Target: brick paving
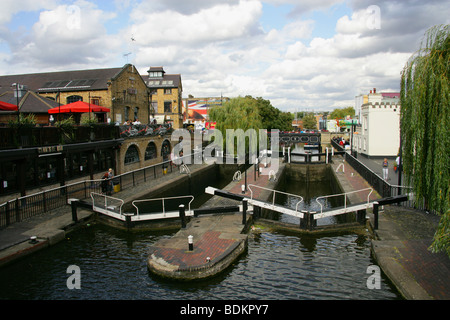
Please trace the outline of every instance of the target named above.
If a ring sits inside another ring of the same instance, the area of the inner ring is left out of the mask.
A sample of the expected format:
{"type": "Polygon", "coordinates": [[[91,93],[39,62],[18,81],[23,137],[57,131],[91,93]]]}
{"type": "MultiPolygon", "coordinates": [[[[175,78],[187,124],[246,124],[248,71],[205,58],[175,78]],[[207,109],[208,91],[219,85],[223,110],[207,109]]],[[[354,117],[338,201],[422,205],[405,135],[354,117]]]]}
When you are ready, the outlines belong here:
{"type": "MultiPolygon", "coordinates": [[[[235,251],[243,247],[242,243],[247,241],[247,235],[243,232],[246,226],[242,224],[242,213],[238,212],[233,214],[218,214],[198,217],[191,220],[184,230],[182,229],[170,239],[163,239],[149,248],[149,269],[161,274],[161,270],[165,270],[170,269],[172,273],[180,271],[196,272],[196,271],[211,268],[231,254],[235,251]],[[194,241],[193,246],[193,250],[189,252],[187,239],[188,235],[193,235],[194,241]]],[[[273,179],[269,180],[267,175],[256,175],[255,181],[254,167],[247,168],[247,184],[252,184],[268,188],[272,188],[276,182],[273,179]]],[[[202,206],[205,207],[213,207],[238,204],[238,201],[214,196],[202,206]]],[[[245,183],[245,178],[243,174],[241,180],[230,183],[224,190],[237,194],[242,194],[241,185],[245,183]]],[[[260,197],[264,190],[258,188],[254,188],[254,195],[260,197]]],[[[250,191],[247,190],[246,195],[250,196],[250,191]]],[[[165,275],[170,277],[166,271],[165,275]]]]}
{"type": "Polygon", "coordinates": [[[413,240],[403,241],[404,247],[398,247],[401,255],[400,262],[409,273],[413,275],[418,284],[424,288],[434,299],[443,300],[450,300],[450,259],[443,253],[433,253],[428,249],[431,244],[431,239],[421,239],[417,240],[413,240]]]}
{"type": "MultiPolygon", "coordinates": [[[[375,231],[376,239],[372,240],[373,244],[372,249],[382,269],[407,299],[427,299],[450,300],[450,258],[444,253],[433,253],[429,250],[439,220],[438,216],[414,209],[395,205],[384,206],[384,210],[380,212],[379,229],[375,231]]],[[[344,162],[345,173],[340,172],[336,175],[345,188],[357,190],[369,187],[368,183],[348,164],[344,162]]],[[[333,167],[335,171],[338,165],[343,162],[341,157],[335,157],[333,167]]],[[[375,192],[371,195],[371,201],[381,197],[375,192]]],[[[368,164],[369,159],[358,157],[361,162],[368,164]]],[[[369,212],[369,220],[373,227],[373,215],[369,212]]],[[[394,176],[389,182],[393,184],[398,184],[394,176]]],[[[357,201],[364,200],[359,196],[357,201]]]]}

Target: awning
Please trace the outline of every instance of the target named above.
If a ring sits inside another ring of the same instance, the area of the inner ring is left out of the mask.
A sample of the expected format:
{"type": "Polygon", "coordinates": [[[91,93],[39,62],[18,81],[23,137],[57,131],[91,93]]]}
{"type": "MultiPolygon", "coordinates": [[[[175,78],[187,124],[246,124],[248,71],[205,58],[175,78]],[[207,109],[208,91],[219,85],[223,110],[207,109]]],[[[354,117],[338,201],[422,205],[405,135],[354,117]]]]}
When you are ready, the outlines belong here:
{"type": "Polygon", "coordinates": [[[58,107],[53,108],[48,110],[49,115],[50,114],[65,113],[77,113],[98,112],[110,112],[110,109],[108,108],[92,104],[87,103],[82,101],[78,101],[73,103],[72,103],[58,107]]]}
{"type": "Polygon", "coordinates": [[[5,111],[18,111],[18,109],[17,105],[12,104],[5,102],[0,101],[0,110],[5,111]]]}

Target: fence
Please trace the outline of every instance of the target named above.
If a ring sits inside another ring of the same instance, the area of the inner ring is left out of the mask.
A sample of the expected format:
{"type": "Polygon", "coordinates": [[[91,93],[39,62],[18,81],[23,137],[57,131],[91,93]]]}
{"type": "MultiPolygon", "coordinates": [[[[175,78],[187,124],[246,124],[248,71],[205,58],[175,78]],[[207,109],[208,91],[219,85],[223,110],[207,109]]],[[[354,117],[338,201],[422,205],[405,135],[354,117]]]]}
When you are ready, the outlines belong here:
{"type": "MultiPolygon", "coordinates": [[[[395,197],[404,194],[408,195],[408,200],[403,202],[399,203],[399,205],[410,208],[413,208],[421,210],[428,210],[423,199],[421,200],[415,199],[415,196],[413,192],[413,188],[409,186],[404,186],[392,185],[390,184],[377,174],[374,172],[363,163],[356,159],[354,156],[347,152],[344,152],[344,157],[345,161],[355,169],[380,195],[380,196],[384,198],[389,197],[395,197]]],[[[332,140],[331,143],[336,149],[340,151],[345,151],[336,141],[332,140]]]]}
{"type": "MultiPolygon", "coordinates": [[[[70,184],[14,199],[6,202],[0,205],[0,229],[8,226],[13,223],[18,222],[40,215],[49,211],[63,207],[67,204],[69,199],[74,198],[82,200],[89,199],[92,193],[102,193],[101,182],[104,180],[88,180],[70,184]]],[[[174,171],[178,172],[179,168],[175,168],[171,161],[166,161],[160,163],[118,175],[113,178],[113,184],[122,190],[134,187],[140,183],[144,183],[153,179],[159,179],[174,171]]],[[[190,157],[194,157],[193,153],[190,157]]]]}

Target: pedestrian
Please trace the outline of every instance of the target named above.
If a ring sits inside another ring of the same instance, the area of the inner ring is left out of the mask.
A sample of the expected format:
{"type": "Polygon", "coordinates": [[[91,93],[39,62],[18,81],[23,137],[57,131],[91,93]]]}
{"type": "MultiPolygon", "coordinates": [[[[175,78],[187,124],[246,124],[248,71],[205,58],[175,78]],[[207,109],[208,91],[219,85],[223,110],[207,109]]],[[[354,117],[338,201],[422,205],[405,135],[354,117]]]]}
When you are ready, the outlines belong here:
{"type": "Polygon", "coordinates": [[[107,194],[108,190],[108,172],[105,172],[105,173],[102,178],[101,186],[102,190],[102,194],[107,194]]]}
{"type": "Polygon", "coordinates": [[[382,165],[383,173],[383,180],[387,181],[388,179],[388,162],[387,158],[384,158],[382,165]]]}
{"type": "Polygon", "coordinates": [[[112,168],[109,168],[108,173],[107,171],[108,183],[108,195],[111,195],[113,190],[113,183],[112,178],[114,177],[112,168]]]}

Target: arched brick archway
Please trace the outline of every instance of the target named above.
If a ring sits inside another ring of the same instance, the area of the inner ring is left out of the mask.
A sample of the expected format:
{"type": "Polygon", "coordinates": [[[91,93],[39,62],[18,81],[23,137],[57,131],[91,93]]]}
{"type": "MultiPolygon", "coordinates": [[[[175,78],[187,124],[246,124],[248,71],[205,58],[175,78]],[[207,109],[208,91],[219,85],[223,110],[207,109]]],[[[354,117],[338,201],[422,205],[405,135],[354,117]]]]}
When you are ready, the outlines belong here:
{"type": "Polygon", "coordinates": [[[161,137],[134,137],[125,139],[120,148],[118,156],[116,159],[116,166],[117,170],[116,174],[120,174],[162,162],[170,159],[170,154],[172,150],[171,140],[166,137],[161,137]],[[133,146],[138,150],[139,161],[132,162],[131,154],[127,155],[127,153],[132,145],[133,146]],[[163,159],[163,153],[167,158],[163,159]],[[164,147],[164,154],[163,152],[163,146],[164,147]],[[155,154],[152,154],[154,150],[155,154]],[[127,164],[125,160],[127,158],[127,164]]]}
{"type": "Polygon", "coordinates": [[[164,162],[170,159],[171,149],[172,151],[170,140],[166,139],[162,142],[161,147],[161,154],[160,154],[164,162]]]}

